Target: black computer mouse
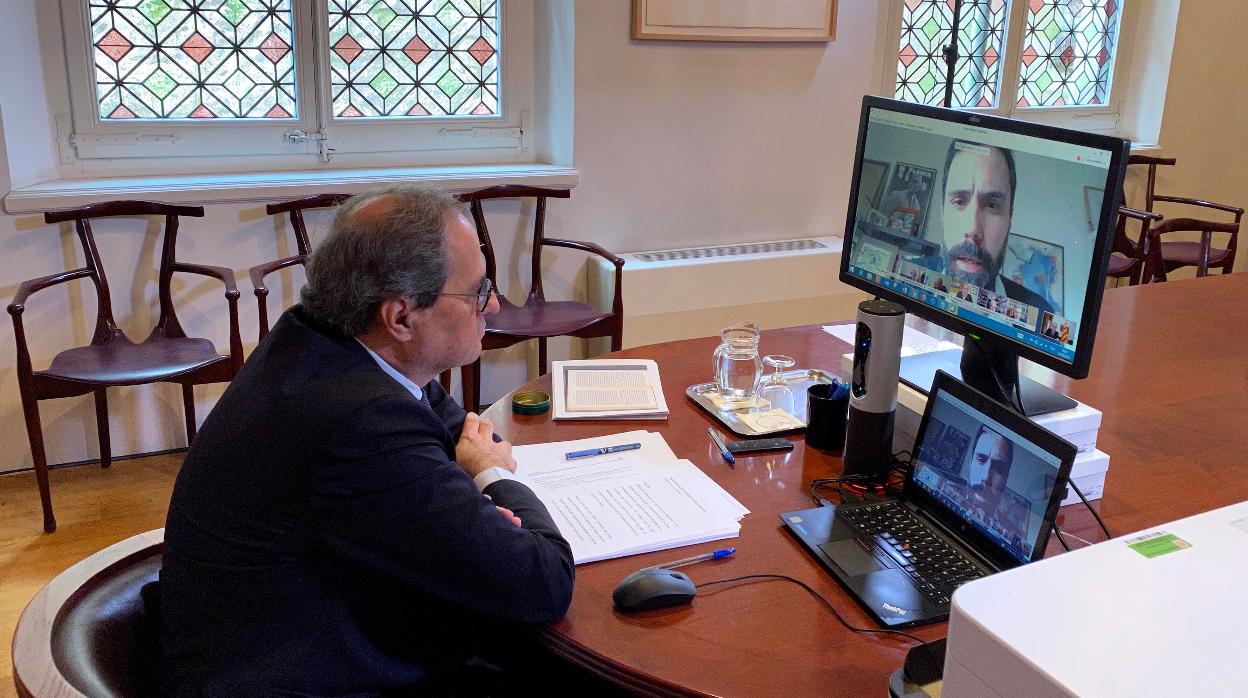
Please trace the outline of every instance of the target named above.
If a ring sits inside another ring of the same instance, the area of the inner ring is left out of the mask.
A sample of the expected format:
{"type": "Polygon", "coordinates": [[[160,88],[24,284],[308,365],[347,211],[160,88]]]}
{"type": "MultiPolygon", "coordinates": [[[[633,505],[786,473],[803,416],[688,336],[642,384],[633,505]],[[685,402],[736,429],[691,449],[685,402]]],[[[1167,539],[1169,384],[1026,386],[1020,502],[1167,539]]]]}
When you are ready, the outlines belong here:
{"type": "Polygon", "coordinates": [[[629,613],[681,605],[691,603],[698,591],[688,576],[682,573],[662,568],[645,568],[628,575],[618,584],[613,593],[614,606],[622,612],[629,613]]]}

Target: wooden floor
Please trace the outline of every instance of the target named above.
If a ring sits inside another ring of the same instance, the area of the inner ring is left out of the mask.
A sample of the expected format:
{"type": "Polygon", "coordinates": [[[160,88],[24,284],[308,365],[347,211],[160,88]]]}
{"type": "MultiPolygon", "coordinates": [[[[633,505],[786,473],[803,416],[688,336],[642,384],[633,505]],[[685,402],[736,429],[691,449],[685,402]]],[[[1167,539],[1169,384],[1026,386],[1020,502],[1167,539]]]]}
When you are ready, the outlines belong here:
{"type": "Polygon", "coordinates": [[[11,663],[11,640],[19,615],[31,597],[59,572],[104,547],[141,532],[163,527],[171,490],[184,453],[117,461],[108,469],[87,465],[51,471],[51,489],[59,530],[45,535],[34,473],[0,475],[0,648],[0,697],[15,696],[11,663]]]}

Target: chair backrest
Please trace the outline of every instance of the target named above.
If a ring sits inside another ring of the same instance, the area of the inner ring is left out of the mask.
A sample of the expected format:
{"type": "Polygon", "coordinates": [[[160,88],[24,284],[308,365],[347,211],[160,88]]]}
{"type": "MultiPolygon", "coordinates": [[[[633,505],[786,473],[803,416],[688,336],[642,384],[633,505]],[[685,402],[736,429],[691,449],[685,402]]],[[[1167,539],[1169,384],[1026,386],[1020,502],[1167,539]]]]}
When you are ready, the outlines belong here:
{"type": "Polygon", "coordinates": [[[13,638],[13,679],[19,696],[132,696],[144,693],[157,655],[158,620],[143,597],[155,595],[163,548],[163,528],[126,539],[75,564],[40,590],[23,611],[13,638]]]}
{"type": "Polygon", "coordinates": [[[269,290],[264,280],[268,274],[292,266],[305,264],[311,248],[304,215],[304,211],[337,206],[351,198],[353,194],[327,193],[266,205],[266,212],[270,215],[288,214],[290,226],[295,236],[297,254],[271,261],[250,268],[249,273],[257,300],[259,323],[259,336],[261,340],[268,334],[270,327],[268,318],[267,299],[269,290]]]}
{"type": "MultiPolygon", "coordinates": [[[[1150,212],[1154,210],[1157,168],[1161,166],[1174,166],[1177,162],[1175,158],[1164,158],[1135,154],[1131,154],[1128,159],[1128,166],[1135,165],[1147,165],[1147,176],[1145,190],[1145,203],[1143,210],[1150,212]]],[[[1125,187],[1122,198],[1122,205],[1126,205],[1125,187]]]]}
{"type": "Polygon", "coordinates": [[[303,212],[307,210],[334,207],[351,198],[353,194],[333,193],[325,193],[293,200],[266,205],[266,212],[270,215],[288,214],[291,227],[296,237],[297,254],[306,257],[310,252],[310,245],[303,212]]]}
{"type": "Polygon", "coordinates": [[[83,268],[67,271],[66,275],[92,279],[97,291],[97,321],[92,343],[97,345],[109,342],[121,332],[117,329],[111,305],[111,295],[99,252],[91,229],[91,219],[106,217],[139,217],[158,215],[165,217],[158,281],[160,314],[157,326],[168,337],[186,337],[176,316],[172,302],[171,281],[174,269],[179,216],[204,217],[204,207],[171,205],[154,202],[126,200],[93,204],[75,209],[46,212],[43,219],[49,224],[72,221],[84,252],[85,264],[83,268]]]}
{"type": "Polygon", "coordinates": [[[499,185],[459,195],[460,200],[469,204],[470,210],[485,257],[487,275],[498,289],[496,263],[494,251],[483,210],[482,201],[493,199],[534,197],[536,201],[531,257],[531,283],[528,295],[540,299],[545,299],[542,284],[541,255],[545,233],[544,228],[546,204],[546,198],[570,198],[570,190],[552,189],[518,185],[499,185]]]}

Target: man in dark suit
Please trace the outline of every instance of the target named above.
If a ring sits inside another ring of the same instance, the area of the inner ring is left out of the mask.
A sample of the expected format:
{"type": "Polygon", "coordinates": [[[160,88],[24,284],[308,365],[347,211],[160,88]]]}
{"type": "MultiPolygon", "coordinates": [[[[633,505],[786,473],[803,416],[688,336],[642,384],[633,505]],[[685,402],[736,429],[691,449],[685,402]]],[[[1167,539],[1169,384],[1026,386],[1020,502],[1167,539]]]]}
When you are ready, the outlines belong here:
{"type": "Polygon", "coordinates": [[[1044,296],[1000,274],[1011,227],[1017,180],[1013,155],[1009,149],[955,140],[948,150],[945,164],[941,223],[944,241],[942,254],[911,260],[926,267],[1048,312],[1056,312],[1044,296]]]}
{"type": "Polygon", "coordinates": [[[170,504],[161,581],[160,695],[315,695],[468,694],[482,641],[514,642],[525,625],[560,619],[570,603],[574,575],[571,549],[531,490],[514,479],[510,444],[495,441],[490,423],[461,409],[433,379],[443,370],[469,363],[479,356],[486,315],[498,311],[474,230],[450,195],[408,186],[352,198],[338,210],[329,234],[310,259],[302,304],[285,313],[248,360],[206,420],[179,474],[170,504]]]}

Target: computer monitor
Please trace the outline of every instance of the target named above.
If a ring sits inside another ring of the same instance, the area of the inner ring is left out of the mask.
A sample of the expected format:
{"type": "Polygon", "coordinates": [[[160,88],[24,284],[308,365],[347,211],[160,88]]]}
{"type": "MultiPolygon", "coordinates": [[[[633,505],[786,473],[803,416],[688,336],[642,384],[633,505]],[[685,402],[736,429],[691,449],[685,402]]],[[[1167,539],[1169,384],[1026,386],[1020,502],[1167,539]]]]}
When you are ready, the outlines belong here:
{"type": "Polygon", "coordinates": [[[1034,415],[1074,405],[1072,401],[1018,375],[1019,356],[1077,379],[1088,373],[1129,146],[1123,139],[1050,127],[974,113],[864,97],[840,272],[841,281],[902,305],[911,313],[966,336],[960,357],[941,354],[907,358],[902,362],[902,379],[926,391],[937,368],[948,370],[987,394],[1034,415]]]}

